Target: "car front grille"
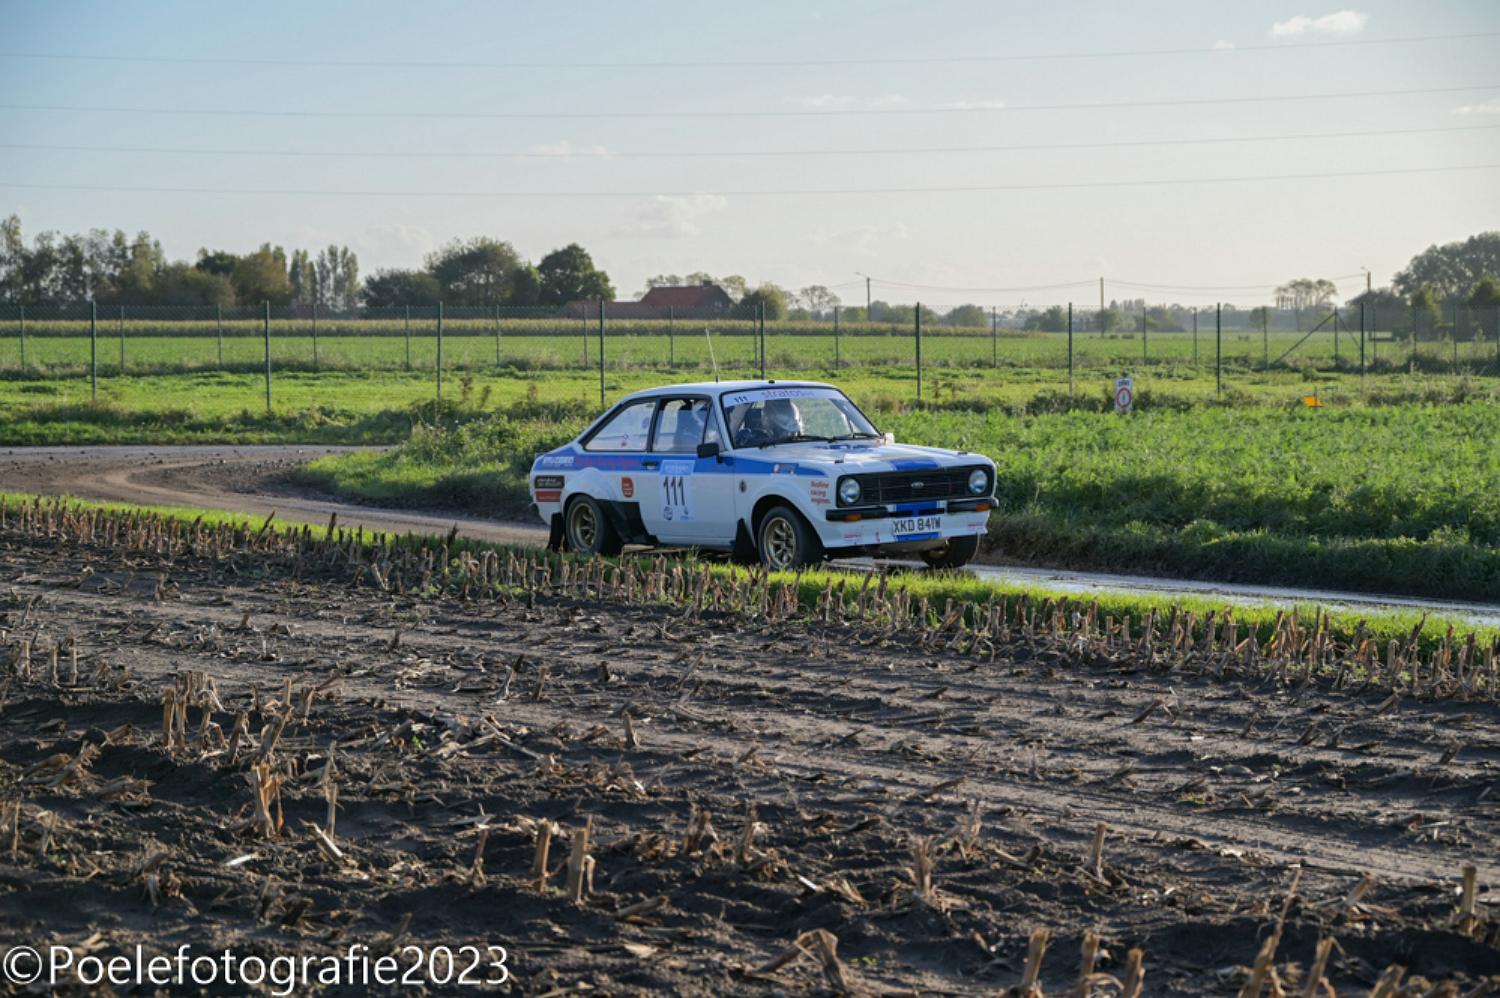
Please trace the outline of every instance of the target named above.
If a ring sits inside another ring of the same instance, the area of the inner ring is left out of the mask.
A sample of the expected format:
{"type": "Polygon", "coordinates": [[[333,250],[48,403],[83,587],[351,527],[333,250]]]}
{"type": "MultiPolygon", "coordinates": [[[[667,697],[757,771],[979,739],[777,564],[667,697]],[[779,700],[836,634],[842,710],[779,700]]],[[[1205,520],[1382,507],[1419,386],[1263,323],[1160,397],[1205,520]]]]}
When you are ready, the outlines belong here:
{"type": "Polygon", "coordinates": [[[976,466],[958,468],[938,469],[909,472],[892,472],[857,476],[862,492],[858,505],[936,501],[974,497],[968,490],[968,478],[976,466]]]}

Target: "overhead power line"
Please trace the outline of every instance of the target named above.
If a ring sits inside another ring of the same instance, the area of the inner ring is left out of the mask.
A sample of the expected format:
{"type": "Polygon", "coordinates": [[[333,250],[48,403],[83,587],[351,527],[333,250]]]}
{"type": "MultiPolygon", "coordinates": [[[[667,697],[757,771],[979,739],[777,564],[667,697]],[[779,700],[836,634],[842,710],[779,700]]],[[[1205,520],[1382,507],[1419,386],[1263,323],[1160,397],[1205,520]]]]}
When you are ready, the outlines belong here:
{"type": "Polygon", "coordinates": [[[467,152],[463,151],[404,151],[235,148],[201,148],[0,142],[0,148],[33,151],[257,157],[404,159],[558,159],[830,157],[885,155],[1007,153],[1011,152],[1279,142],[1292,141],[1365,138],[1410,135],[1496,131],[1500,124],[1483,125],[1239,136],[971,146],[928,146],[828,149],[613,151],[606,149],[467,152]]]}
{"type": "Polygon", "coordinates": [[[930,114],[961,114],[1200,106],[1441,94],[1500,89],[1500,82],[1448,87],[1205,98],[1029,104],[965,104],[898,107],[779,110],[571,112],[509,111],[381,111],[219,108],[186,108],[135,106],[0,103],[0,109],[27,111],[230,117],[475,120],[645,119],[693,119],[873,116],[908,116],[930,114]]]}
{"type": "Polygon", "coordinates": [[[573,69],[721,69],[766,67],[967,64],[1154,57],[1276,51],[1280,52],[1483,39],[1500,36],[1500,31],[1379,38],[1351,39],[1296,43],[1262,43],[1171,48],[1051,53],[1016,53],[899,57],[731,60],[570,61],[377,60],[321,60],[313,59],[119,55],[113,54],[0,51],[0,58],[46,61],[77,61],[139,64],[404,69],[568,70],[573,69]]]}
{"type": "Polygon", "coordinates": [[[1335,171],[1288,174],[986,185],[758,190],[620,191],[481,191],[293,189],[55,184],[0,181],[0,188],[51,191],[277,196],[453,198],[494,199],[538,198],[638,198],[661,197],[754,197],[917,194],[926,193],[996,193],[1026,191],[1203,185],[1227,183],[1274,182],[1466,172],[1500,169],[1500,163],[1491,163],[1358,171],[1335,171]]]}

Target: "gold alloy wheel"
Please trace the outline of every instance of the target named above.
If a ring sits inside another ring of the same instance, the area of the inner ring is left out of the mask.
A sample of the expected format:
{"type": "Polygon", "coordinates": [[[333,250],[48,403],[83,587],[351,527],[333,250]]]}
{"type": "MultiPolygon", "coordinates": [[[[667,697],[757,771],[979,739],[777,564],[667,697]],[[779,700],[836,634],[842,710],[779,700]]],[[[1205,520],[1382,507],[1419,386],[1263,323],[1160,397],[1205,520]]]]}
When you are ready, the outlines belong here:
{"type": "Polygon", "coordinates": [[[795,526],[784,516],[776,516],[763,528],[762,541],[766,560],[770,568],[777,570],[783,570],[795,566],[798,554],[798,540],[795,526]]]}
{"type": "Polygon", "coordinates": [[[570,508],[568,516],[568,528],[569,538],[576,550],[588,552],[594,550],[599,534],[599,523],[593,504],[584,498],[579,498],[570,508]]]}

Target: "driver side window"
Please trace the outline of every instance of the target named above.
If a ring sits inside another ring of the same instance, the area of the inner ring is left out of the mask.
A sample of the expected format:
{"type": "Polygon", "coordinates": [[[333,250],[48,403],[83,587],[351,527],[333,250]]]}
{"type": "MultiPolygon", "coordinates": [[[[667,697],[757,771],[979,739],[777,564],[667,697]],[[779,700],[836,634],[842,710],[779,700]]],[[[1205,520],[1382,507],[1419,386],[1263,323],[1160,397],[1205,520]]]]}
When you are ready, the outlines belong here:
{"type": "Polygon", "coordinates": [[[585,451],[645,452],[652,418],[656,403],[656,399],[645,399],[626,406],[599,428],[584,445],[585,451]]]}
{"type": "Polygon", "coordinates": [[[713,427],[709,402],[705,399],[669,399],[664,401],[658,420],[651,448],[652,452],[695,454],[699,443],[711,439],[717,440],[716,430],[710,439],[705,433],[713,427]]]}

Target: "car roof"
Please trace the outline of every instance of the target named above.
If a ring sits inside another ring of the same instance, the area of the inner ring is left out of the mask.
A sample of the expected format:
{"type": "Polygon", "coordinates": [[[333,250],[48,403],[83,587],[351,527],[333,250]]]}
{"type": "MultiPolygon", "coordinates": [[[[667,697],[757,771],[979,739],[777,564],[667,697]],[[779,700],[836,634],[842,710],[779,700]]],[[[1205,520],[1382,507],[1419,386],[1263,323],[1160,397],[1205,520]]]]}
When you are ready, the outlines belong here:
{"type": "Polygon", "coordinates": [[[649,398],[664,395],[689,394],[703,394],[715,396],[725,392],[742,391],[773,387],[803,387],[836,388],[830,384],[812,381],[756,380],[739,380],[684,383],[673,385],[661,386],[632,393],[627,399],[649,398]]]}

